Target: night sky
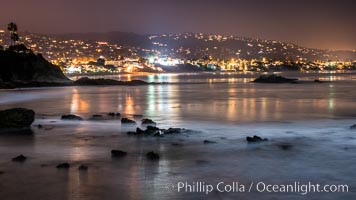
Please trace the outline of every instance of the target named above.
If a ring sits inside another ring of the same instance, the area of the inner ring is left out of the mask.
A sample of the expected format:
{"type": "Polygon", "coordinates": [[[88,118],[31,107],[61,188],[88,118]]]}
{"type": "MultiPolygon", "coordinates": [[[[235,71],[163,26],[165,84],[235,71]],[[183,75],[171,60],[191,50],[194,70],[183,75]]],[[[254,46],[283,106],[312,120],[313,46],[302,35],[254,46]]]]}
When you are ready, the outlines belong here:
{"type": "Polygon", "coordinates": [[[356,3],[352,0],[226,0],[0,0],[0,27],[5,28],[8,22],[15,21],[22,30],[40,33],[104,32],[111,31],[119,31],[141,33],[172,33],[195,32],[231,34],[256,38],[273,39],[296,43],[308,47],[335,49],[356,49],[356,3]]]}

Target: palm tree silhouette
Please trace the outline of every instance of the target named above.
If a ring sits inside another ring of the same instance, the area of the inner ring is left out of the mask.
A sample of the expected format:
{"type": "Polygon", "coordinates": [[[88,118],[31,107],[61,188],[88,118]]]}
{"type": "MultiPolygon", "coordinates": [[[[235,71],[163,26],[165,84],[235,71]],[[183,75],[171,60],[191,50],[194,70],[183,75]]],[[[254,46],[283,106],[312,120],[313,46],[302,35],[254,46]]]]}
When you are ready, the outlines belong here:
{"type": "Polygon", "coordinates": [[[15,45],[18,40],[19,40],[19,36],[17,32],[18,30],[18,29],[17,25],[13,22],[12,22],[8,24],[8,31],[9,31],[11,35],[11,39],[10,46],[15,45]]]}

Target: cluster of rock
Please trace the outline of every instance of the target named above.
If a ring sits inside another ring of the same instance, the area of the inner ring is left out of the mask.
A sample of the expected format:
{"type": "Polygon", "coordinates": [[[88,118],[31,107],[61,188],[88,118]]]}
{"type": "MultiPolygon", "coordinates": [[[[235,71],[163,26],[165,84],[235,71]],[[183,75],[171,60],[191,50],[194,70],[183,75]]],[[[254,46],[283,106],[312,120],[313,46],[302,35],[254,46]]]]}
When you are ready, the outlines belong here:
{"type": "MultiPolygon", "coordinates": [[[[13,162],[24,163],[27,159],[27,157],[23,155],[18,155],[20,156],[17,156],[13,158],[12,159],[13,162]]],[[[68,169],[70,168],[70,164],[66,162],[65,163],[61,163],[57,165],[56,166],[57,169],[68,169]]],[[[78,168],[78,170],[82,171],[86,171],[88,170],[88,166],[81,164],[78,168]]],[[[45,165],[40,165],[43,166],[47,166],[45,165]]]]}
{"type": "Polygon", "coordinates": [[[177,128],[161,129],[157,127],[153,126],[147,126],[145,130],[141,129],[142,128],[137,127],[135,132],[131,131],[127,132],[128,135],[141,136],[153,136],[160,137],[164,135],[173,134],[178,134],[183,133],[188,131],[188,130],[181,128],[177,128]]]}
{"type": "Polygon", "coordinates": [[[256,136],[250,137],[246,137],[247,142],[250,143],[254,143],[265,142],[269,140],[266,138],[262,138],[258,136],[254,135],[256,136]]]}
{"type": "MultiPolygon", "coordinates": [[[[61,118],[63,120],[68,120],[79,121],[83,120],[83,118],[77,115],[72,114],[68,114],[66,115],[62,115],[61,118]]],[[[155,123],[153,120],[146,118],[145,118],[141,120],[142,125],[156,125],[156,121],[155,123]]],[[[134,124],[138,123],[134,120],[124,117],[122,118],[121,119],[121,123],[124,124],[134,124]]],[[[101,120],[108,119],[107,117],[105,119],[105,116],[97,114],[90,116],[89,120],[101,120]]],[[[121,113],[115,113],[111,112],[107,114],[110,118],[109,119],[116,118],[120,118],[121,117],[121,113]]],[[[141,115],[140,117],[142,117],[141,115]]]]}
{"type": "MultiPolygon", "coordinates": [[[[112,150],[111,153],[112,158],[122,158],[128,155],[129,154],[125,151],[119,150],[112,150]]],[[[160,158],[159,154],[154,152],[155,151],[151,151],[147,153],[146,154],[146,158],[149,160],[154,161],[158,161],[160,158]]]]}
{"type": "MultiPolygon", "coordinates": [[[[141,124],[146,126],[146,129],[142,129],[138,127],[137,126],[136,131],[131,131],[127,132],[128,135],[141,136],[155,136],[157,137],[170,134],[177,134],[184,133],[190,131],[183,128],[175,128],[161,129],[157,127],[156,126],[156,122],[151,119],[147,118],[145,118],[141,120],[141,124]]],[[[62,115],[61,119],[64,120],[68,120],[79,121],[83,120],[83,118],[79,116],[71,114],[67,115],[62,115]]],[[[124,124],[132,125],[136,125],[137,123],[136,121],[128,118],[123,117],[122,119],[121,117],[121,123],[124,124]]],[[[91,115],[93,116],[89,119],[97,120],[104,119],[102,115],[91,115]]],[[[119,117],[122,115],[119,113],[114,113],[110,112],[112,113],[108,113],[108,116],[113,117],[119,117]]],[[[137,115],[136,117],[142,117],[141,115],[137,115]]]]}

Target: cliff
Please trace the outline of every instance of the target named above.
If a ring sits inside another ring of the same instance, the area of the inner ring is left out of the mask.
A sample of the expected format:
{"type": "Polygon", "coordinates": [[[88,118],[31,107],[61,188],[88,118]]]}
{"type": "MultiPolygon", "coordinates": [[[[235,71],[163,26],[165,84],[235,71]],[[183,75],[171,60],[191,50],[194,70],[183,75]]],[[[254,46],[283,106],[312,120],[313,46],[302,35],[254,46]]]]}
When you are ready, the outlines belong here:
{"type": "Polygon", "coordinates": [[[0,50],[0,84],[27,84],[33,82],[42,83],[40,82],[63,83],[69,83],[72,81],[66,77],[62,72],[59,67],[52,64],[45,59],[39,54],[35,54],[22,45],[18,45],[5,50],[0,50]]]}

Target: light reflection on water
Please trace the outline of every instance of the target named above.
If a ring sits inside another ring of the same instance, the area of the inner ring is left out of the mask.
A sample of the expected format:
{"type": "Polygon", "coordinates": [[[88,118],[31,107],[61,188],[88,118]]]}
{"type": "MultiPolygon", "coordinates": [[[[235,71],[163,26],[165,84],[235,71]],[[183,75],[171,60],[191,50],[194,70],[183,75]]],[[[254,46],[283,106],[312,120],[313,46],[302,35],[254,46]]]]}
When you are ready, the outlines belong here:
{"type": "Polygon", "coordinates": [[[197,84],[173,84],[153,85],[134,87],[123,87],[119,86],[105,87],[75,87],[23,90],[4,91],[5,98],[16,98],[13,102],[6,100],[0,107],[13,107],[19,104],[23,107],[33,108],[37,113],[42,114],[58,115],[71,113],[86,116],[111,112],[119,112],[125,115],[142,114],[148,117],[170,120],[172,122],[177,122],[181,120],[190,120],[232,122],[278,121],[283,120],[298,120],[312,118],[335,118],[355,115],[352,111],[355,107],[353,100],[356,96],[352,89],[356,86],[356,82],[344,81],[339,81],[330,83],[283,84],[279,85],[245,83],[241,82],[208,84],[201,83],[197,84]]]}

